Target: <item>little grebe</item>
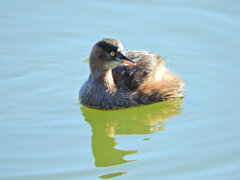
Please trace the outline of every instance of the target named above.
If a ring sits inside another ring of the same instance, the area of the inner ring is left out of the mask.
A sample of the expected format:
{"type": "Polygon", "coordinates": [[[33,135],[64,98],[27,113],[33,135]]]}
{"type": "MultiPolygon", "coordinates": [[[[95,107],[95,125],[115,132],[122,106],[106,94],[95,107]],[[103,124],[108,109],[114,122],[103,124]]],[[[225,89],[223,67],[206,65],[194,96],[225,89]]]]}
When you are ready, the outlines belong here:
{"type": "Polygon", "coordinates": [[[149,104],[170,99],[177,97],[183,97],[184,89],[184,83],[178,76],[174,74],[165,67],[165,63],[159,55],[146,51],[124,51],[121,43],[117,40],[108,38],[110,39],[104,39],[96,43],[93,48],[90,55],[90,67],[91,73],[88,79],[81,88],[79,95],[80,104],[81,103],[86,106],[94,108],[107,109],[116,109],[123,108],[145,104],[149,104]]]}

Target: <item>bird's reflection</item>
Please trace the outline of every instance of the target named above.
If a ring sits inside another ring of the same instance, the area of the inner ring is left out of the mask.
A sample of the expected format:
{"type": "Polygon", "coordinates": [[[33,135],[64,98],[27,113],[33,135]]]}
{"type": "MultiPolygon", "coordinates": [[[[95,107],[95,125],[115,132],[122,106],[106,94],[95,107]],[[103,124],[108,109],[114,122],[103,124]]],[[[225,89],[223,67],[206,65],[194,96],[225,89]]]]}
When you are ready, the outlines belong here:
{"type": "Polygon", "coordinates": [[[92,129],[92,149],[93,155],[95,159],[95,166],[99,167],[111,166],[129,162],[132,160],[124,160],[124,156],[132,154],[138,152],[131,150],[124,150],[116,149],[115,146],[117,144],[114,135],[119,134],[129,135],[132,134],[149,134],[164,129],[164,121],[180,113],[182,108],[183,100],[181,99],[175,99],[173,100],[149,105],[120,110],[114,110],[110,111],[102,110],[92,109],[85,107],[81,107],[82,113],[85,118],[85,121],[91,125],[92,129]]]}

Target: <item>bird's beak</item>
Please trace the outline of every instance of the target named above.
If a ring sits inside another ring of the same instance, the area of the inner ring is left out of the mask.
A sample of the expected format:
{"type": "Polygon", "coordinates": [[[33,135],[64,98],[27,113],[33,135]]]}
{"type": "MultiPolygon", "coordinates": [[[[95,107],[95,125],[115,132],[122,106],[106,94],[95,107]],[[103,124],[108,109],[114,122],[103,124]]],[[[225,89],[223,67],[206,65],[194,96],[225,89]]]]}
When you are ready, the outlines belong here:
{"type": "Polygon", "coordinates": [[[134,61],[128,58],[124,55],[122,54],[118,54],[120,55],[117,55],[116,59],[122,64],[124,65],[131,66],[136,64],[134,61]]]}

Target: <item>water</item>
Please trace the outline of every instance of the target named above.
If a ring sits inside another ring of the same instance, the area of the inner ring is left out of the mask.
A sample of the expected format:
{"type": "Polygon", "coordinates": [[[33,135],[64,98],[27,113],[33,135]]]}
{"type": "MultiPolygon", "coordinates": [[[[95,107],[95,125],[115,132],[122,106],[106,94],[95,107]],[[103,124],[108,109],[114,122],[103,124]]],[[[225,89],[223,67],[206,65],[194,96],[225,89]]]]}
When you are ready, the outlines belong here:
{"type": "Polygon", "coordinates": [[[165,1],[156,0],[144,1],[73,1],[26,1],[0,0],[0,94],[0,179],[7,180],[47,179],[51,180],[88,179],[104,179],[108,178],[121,179],[240,179],[240,168],[239,94],[240,88],[239,82],[240,12],[240,1],[165,1]],[[149,50],[163,55],[168,62],[167,66],[182,77],[187,85],[184,101],[178,100],[111,112],[92,110],[79,105],[77,98],[80,87],[88,77],[89,71],[88,63],[83,61],[87,58],[94,43],[104,37],[118,38],[127,50],[149,50]]]}

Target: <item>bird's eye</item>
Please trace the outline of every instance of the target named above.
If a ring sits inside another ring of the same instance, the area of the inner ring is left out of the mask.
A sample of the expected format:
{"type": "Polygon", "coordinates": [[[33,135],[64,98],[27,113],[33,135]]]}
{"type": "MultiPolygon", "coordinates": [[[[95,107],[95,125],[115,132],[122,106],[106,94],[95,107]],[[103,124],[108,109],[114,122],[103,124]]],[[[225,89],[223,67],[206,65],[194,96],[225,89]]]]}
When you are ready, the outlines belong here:
{"type": "Polygon", "coordinates": [[[110,54],[111,56],[115,56],[115,52],[111,51],[110,54]]]}

